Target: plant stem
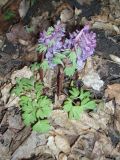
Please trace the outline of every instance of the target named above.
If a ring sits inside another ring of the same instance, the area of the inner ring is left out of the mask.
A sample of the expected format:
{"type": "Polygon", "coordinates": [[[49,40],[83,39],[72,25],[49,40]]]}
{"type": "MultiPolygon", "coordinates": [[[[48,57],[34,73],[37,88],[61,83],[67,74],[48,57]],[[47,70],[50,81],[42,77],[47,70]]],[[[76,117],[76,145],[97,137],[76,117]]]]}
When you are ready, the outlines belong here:
{"type": "Polygon", "coordinates": [[[59,97],[63,89],[64,75],[63,67],[60,65],[58,67],[57,82],[57,96],[59,97]]]}

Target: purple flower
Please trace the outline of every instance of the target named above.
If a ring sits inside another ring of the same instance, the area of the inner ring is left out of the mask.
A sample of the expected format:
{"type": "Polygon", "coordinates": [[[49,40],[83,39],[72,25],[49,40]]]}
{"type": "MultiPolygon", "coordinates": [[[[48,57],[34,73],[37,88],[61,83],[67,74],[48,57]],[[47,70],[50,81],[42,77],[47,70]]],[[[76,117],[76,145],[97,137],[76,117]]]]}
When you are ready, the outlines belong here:
{"type": "Polygon", "coordinates": [[[87,25],[80,31],[77,30],[71,34],[70,35],[69,39],[66,39],[65,44],[64,48],[65,46],[65,48],[69,48],[75,51],[77,55],[77,63],[78,69],[81,69],[82,67],[83,62],[90,56],[93,54],[96,46],[96,34],[92,32],[89,32],[90,27],[88,26],[90,25],[87,25]]]}
{"type": "Polygon", "coordinates": [[[63,45],[63,37],[65,37],[65,29],[61,23],[59,22],[58,21],[57,25],[54,26],[54,28],[51,28],[51,32],[49,34],[49,28],[47,32],[45,30],[42,34],[41,32],[40,35],[39,43],[43,44],[47,47],[47,51],[45,55],[45,57],[48,61],[50,67],[53,68],[51,67],[56,66],[52,64],[52,60],[55,54],[60,53],[62,51],[63,45]]]}
{"type": "Polygon", "coordinates": [[[87,58],[93,54],[96,46],[96,34],[92,32],[89,32],[89,25],[86,25],[79,33],[76,37],[75,40],[76,41],[75,44],[76,45],[80,47],[82,51],[82,53],[81,57],[83,61],[87,59],[87,58]]]}
{"type": "Polygon", "coordinates": [[[45,57],[48,62],[49,66],[52,68],[56,66],[57,65],[53,64],[53,59],[57,53],[64,53],[65,49],[70,50],[75,52],[77,56],[76,62],[77,66],[77,69],[80,70],[82,69],[84,65],[84,61],[90,56],[93,54],[96,46],[96,34],[91,31],[90,33],[89,29],[90,29],[89,25],[87,25],[80,31],[76,30],[76,31],[70,34],[69,33],[69,38],[66,38],[65,32],[65,28],[63,26],[59,21],[54,27],[55,28],[49,28],[47,32],[45,31],[42,32],[44,33],[40,33],[40,36],[39,43],[44,44],[47,49],[46,54],[45,52],[45,57]]]}

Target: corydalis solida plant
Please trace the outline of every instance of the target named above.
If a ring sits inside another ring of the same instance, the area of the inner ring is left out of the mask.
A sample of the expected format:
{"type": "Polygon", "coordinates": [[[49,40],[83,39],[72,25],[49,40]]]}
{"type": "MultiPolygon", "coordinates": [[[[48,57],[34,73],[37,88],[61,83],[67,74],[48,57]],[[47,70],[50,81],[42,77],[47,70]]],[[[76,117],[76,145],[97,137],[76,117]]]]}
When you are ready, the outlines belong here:
{"type": "Polygon", "coordinates": [[[57,65],[60,64],[63,66],[65,74],[69,76],[72,76],[75,72],[76,70],[80,70],[83,68],[85,60],[90,56],[93,55],[96,45],[96,34],[91,31],[89,25],[84,26],[84,27],[81,31],[77,30],[74,32],[69,34],[69,38],[66,38],[66,34],[65,29],[61,23],[59,22],[58,24],[53,27],[49,27],[48,30],[40,34],[39,44],[38,49],[39,53],[43,53],[44,51],[44,56],[45,60],[42,65],[45,68],[53,68],[57,65]]]}
{"type": "Polygon", "coordinates": [[[39,51],[45,52],[45,58],[47,61],[51,69],[52,68],[55,66],[56,66],[52,61],[56,54],[61,52],[63,47],[63,37],[65,37],[65,28],[61,25],[63,24],[58,23],[60,24],[55,25],[53,29],[53,27],[49,27],[47,31],[48,32],[44,31],[41,34],[40,32],[40,37],[39,41],[41,50],[39,51]]]}

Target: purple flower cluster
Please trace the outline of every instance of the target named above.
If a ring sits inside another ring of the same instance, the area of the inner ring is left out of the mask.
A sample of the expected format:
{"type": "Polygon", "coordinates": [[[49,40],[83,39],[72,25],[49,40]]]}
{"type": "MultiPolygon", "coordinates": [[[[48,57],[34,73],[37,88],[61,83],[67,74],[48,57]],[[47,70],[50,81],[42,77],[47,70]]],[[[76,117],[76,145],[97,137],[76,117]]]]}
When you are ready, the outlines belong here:
{"type": "Polygon", "coordinates": [[[50,67],[54,67],[56,65],[52,63],[52,61],[53,57],[58,53],[60,53],[68,49],[75,52],[77,56],[76,62],[78,71],[79,70],[82,69],[83,65],[83,63],[87,58],[93,54],[96,46],[96,34],[91,31],[90,33],[89,28],[90,30],[89,25],[87,25],[80,31],[76,30],[76,31],[70,34],[68,40],[65,36],[65,30],[62,24],[60,23],[58,23],[58,24],[54,26],[53,30],[50,35],[48,33],[44,31],[40,36],[39,43],[40,43],[44,44],[47,48],[47,50],[45,56],[48,61],[50,67]]]}
{"type": "Polygon", "coordinates": [[[65,48],[71,48],[72,50],[76,52],[77,58],[77,66],[78,70],[82,69],[83,67],[83,62],[89,57],[93,54],[96,46],[96,34],[91,31],[90,33],[89,30],[90,29],[89,25],[87,25],[80,31],[76,30],[76,31],[71,34],[70,33],[70,38],[68,39],[66,39],[65,44],[65,48]]]}
{"type": "Polygon", "coordinates": [[[79,68],[83,67],[81,65],[82,61],[84,61],[93,54],[96,46],[96,34],[91,31],[90,33],[89,30],[89,25],[86,25],[79,33],[76,37],[75,40],[75,47],[77,50],[76,49],[77,57],[77,62],[78,68],[79,68]],[[82,50],[82,55],[81,53],[82,50]],[[79,51],[78,49],[79,47],[79,51]]]}
{"type": "Polygon", "coordinates": [[[55,25],[53,29],[52,27],[50,32],[48,29],[47,33],[45,30],[42,34],[41,32],[40,35],[39,43],[43,44],[47,47],[47,51],[45,55],[46,60],[47,60],[50,67],[53,68],[55,65],[56,67],[56,65],[52,63],[52,60],[54,56],[58,53],[62,52],[63,50],[63,37],[65,37],[65,29],[62,24],[61,25],[58,21],[57,25],[55,25]]]}

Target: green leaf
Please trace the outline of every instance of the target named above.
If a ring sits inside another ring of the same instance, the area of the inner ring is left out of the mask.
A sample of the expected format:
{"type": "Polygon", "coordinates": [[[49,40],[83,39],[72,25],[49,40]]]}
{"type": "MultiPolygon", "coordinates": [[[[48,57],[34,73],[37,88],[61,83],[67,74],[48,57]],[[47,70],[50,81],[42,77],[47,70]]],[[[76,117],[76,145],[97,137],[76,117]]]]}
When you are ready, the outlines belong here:
{"type": "Polygon", "coordinates": [[[71,52],[69,55],[69,59],[70,59],[72,63],[76,63],[76,61],[77,57],[75,52],[71,52]]]}
{"type": "Polygon", "coordinates": [[[44,60],[41,64],[41,68],[45,71],[48,69],[49,69],[48,61],[46,60],[44,60]]]}
{"type": "Polygon", "coordinates": [[[38,82],[35,82],[34,89],[35,87],[35,91],[37,94],[37,92],[41,94],[43,89],[43,85],[38,82]]]}
{"type": "Polygon", "coordinates": [[[45,132],[49,130],[50,128],[50,126],[47,120],[44,120],[51,114],[52,110],[51,106],[52,102],[47,96],[42,95],[43,85],[37,81],[36,83],[34,79],[32,76],[29,80],[28,78],[17,79],[17,84],[13,91],[17,93],[18,94],[20,99],[19,103],[21,107],[22,113],[22,117],[25,125],[29,126],[30,125],[34,125],[34,130],[41,132],[45,132]],[[39,119],[40,120],[40,124],[37,129],[37,127],[38,123],[35,124],[36,121],[37,123],[39,119]]]}
{"type": "Polygon", "coordinates": [[[5,20],[9,20],[13,19],[16,15],[12,10],[8,9],[9,10],[5,11],[4,15],[3,15],[5,20]]]}
{"type": "Polygon", "coordinates": [[[53,40],[51,40],[48,45],[48,48],[52,47],[55,43],[55,41],[53,40]]]}
{"type": "Polygon", "coordinates": [[[90,100],[90,98],[88,97],[86,98],[81,101],[81,105],[83,105],[89,102],[90,100]]]}
{"type": "Polygon", "coordinates": [[[40,109],[39,109],[36,114],[37,118],[39,118],[43,119],[47,116],[45,116],[43,111],[40,109]]]}
{"type": "Polygon", "coordinates": [[[49,117],[51,115],[52,109],[50,107],[46,106],[45,105],[42,109],[43,112],[45,117],[49,117]]]}
{"type": "Polygon", "coordinates": [[[72,119],[79,120],[80,118],[80,116],[84,110],[83,109],[83,108],[79,106],[75,106],[73,107],[72,108],[72,109],[69,114],[69,118],[72,119]]]}
{"type": "Polygon", "coordinates": [[[96,104],[94,100],[90,100],[90,92],[84,92],[82,88],[80,91],[76,88],[75,87],[73,88],[70,90],[69,89],[69,93],[72,95],[68,98],[67,97],[67,102],[66,100],[63,107],[66,112],[68,112],[69,118],[72,119],[80,119],[81,114],[86,110],[89,109],[93,110],[96,106],[96,104]],[[77,101],[76,103],[77,99],[80,104],[81,101],[81,104],[77,105],[77,101]]]}
{"type": "Polygon", "coordinates": [[[61,64],[63,67],[64,65],[62,61],[59,57],[54,57],[52,62],[55,64],[58,64],[56,65],[61,64]]]}
{"type": "Polygon", "coordinates": [[[69,112],[71,111],[72,107],[73,107],[71,102],[70,101],[66,101],[64,104],[64,108],[63,106],[64,110],[64,111],[69,112]]]}
{"type": "Polygon", "coordinates": [[[52,111],[50,106],[51,106],[52,103],[51,100],[46,97],[48,96],[41,96],[38,101],[38,108],[40,108],[39,114],[42,114],[42,117],[40,118],[44,118],[50,116],[51,112],[52,111]],[[41,112],[43,113],[40,113],[41,112]]]}
{"type": "Polygon", "coordinates": [[[78,111],[78,107],[76,105],[74,108],[73,106],[71,113],[72,111],[73,117],[73,118],[77,120],[78,119],[80,118],[80,113],[78,111]]]}
{"type": "Polygon", "coordinates": [[[30,105],[29,106],[25,104],[23,105],[22,106],[22,111],[26,112],[27,113],[31,113],[33,111],[33,107],[34,106],[30,105]]]}
{"type": "Polygon", "coordinates": [[[36,121],[36,117],[35,112],[29,113],[24,112],[22,115],[24,122],[25,125],[28,126],[36,121]]]}
{"type": "Polygon", "coordinates": [[[61,60],[67,57],[62,53],[58,53],[57,52],[56,57],[61,59],[61,60]]]}
{"type": "Polygon", "coordinates": [[[42,64],[35,62],[37,63],[32,64],[30,67],[32,72],[35,71],[39,70],[40,69],[40,65],[42,64]]]}
{"type": "Polygon", "coordinates": [[[33,130],[41,133],[45,133],[49,131],[51,127],[48,121],[49,120],[41,120],[39,121],[33,126],[33,130]]]}
{"type": "Polygon", "coordinates": [[[72,96],[69,97],[71,98],[77,98],[79,96],[80,92],[77,88],[71,88],[73,89],[68,91],[70,92],[72,96]]]}
{"type": "Polygon", "coordinates": [[[21,106],[25,104],[28,105],[28,102],[31,101],[31,100],[32,99],[27,96],[20,96],[20,101],[19,102],[21,106]]]}
{"type": "Polygon", "coordinates": [[[41,96],[41,97],[38,103],[40,103],[42,107],[43,106],[50,106],[52,102],[51,101],[51,100],[46,97],[48,96],[41,96]]]}
{"type": "Polygon", "coordinates": [[[83,92],[82,88],[81,90],[80,97],[79,95],[80,100],[82,100],[87,97],[90,97],[90,92],[83,92]]]}
{"type": "Polygon", "coordinates": [[[19,94],[23,94],[23,92],[30,90],[32,90],[34,85],[34,80],[32,76],[30,79],[26,78],[16,79],[16,83],[17,83],[15,88],[14,89],[15,94],[19,96],[21,95],[19,94]]]}
{"type": "Polygon", "coordinates": [[[76,68],[72,66],[71,67],[67,67],[64,69],[64,73],[68,76],[73,76],[75,72],[76,68]]]}
{"type": "Polygon", "coordinates": [[[47,31],[47,35],[51,35],[54,30],[54,28],[53,27],[49,27],[47,31]]]}
{"type": "Polygon", "coordinates": [[[64,55],[69,56],[69,55],[71,52],[71,50],[67,49],[63,52],[64,55]]]}
{"type": "Polygon", "coordinates": [[[84,109],[84,110],[91,109],[92,110],[96,108],[96,104],[95,101],[89,101],[89,102],[85,104],[82,106],[84,109]]]}
{"type": "Polygon", "coordinates": [[[47,50],[47,47],[43,44],[39,44],[36,50],[36,51],[40,53],[44,52],[44,54],[47,50]]]}
{"type": "Polygon", "coordinates": [[[11,94],[15,94],[16,96],[20,96],[23,91],[23,89],[17,85],[16,84],[16,88],[15,86],[11,91],[11,94]]]}

